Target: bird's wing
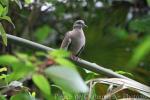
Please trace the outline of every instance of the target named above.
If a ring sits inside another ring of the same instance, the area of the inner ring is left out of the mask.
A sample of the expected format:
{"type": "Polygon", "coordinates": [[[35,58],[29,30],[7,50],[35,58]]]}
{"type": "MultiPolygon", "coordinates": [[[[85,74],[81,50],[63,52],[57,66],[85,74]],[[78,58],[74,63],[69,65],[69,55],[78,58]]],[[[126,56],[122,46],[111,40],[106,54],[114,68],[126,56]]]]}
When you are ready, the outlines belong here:
{"type": "Polygon", "coordinates": [[[67,32],[63,40],[60,48],[66,49],[66,51],[71,43],[71,41],[70,32],[67,32]]]}
{"type": "Polygon", "coordinates": [[[78,53],[77,52],[76,56],[79,56],[84,49],[85,45],[83,46],[82,47],[78,53]]]}

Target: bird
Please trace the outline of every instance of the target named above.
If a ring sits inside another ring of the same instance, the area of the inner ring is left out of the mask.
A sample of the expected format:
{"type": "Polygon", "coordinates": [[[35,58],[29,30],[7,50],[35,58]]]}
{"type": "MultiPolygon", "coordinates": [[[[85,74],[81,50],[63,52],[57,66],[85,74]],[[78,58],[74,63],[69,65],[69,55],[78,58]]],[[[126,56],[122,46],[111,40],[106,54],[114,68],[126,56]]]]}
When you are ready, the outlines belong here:
{"type": "Polygon", "coordinates": [[[69,31],[66,33],[64,38],[61,44],[60,48],[63,49],[64,49],[71,52],[71,56],[72,54],[71,58],[74,59],[80,55],[83,50],[84,49],[86,40],[83,29],[84,27],[88,27],[87,26],[83,20],[79,20],[75,21],[73,25],[73,29],[70,31],[69,31]]]}

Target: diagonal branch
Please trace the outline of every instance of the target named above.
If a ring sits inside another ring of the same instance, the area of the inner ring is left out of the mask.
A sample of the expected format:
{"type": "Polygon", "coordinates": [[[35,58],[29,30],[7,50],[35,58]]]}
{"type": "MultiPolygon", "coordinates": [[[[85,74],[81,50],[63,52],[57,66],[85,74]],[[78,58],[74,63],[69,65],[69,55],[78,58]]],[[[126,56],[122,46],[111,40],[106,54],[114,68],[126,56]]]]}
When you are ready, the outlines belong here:
{"type": "MultiPolygon", "coordinates": [[[[88,70],[92,71],[96,73],[105,75],[109,77],[117,78],[121,78],[126,79],[133,82],[140,87],[141,87],[141,90],[145,91],[144,88],[146,88],[150,90],[150,87],[136,81],[127,77],[114,72],[114,71],[111,70],[98,65],[94,63],[89,62],[80,58],[79,60],[75,61],[73,61],[80,65],[82,65],[82,67],[88,70]]],[[[20,46],[25,45],[29,47],[31,47],[35,49],[46,51],[51,51],[55,50],[55,49],[39,44],[25,39],[15,36],[7,34],[8,42],[9,43],[16,43],[17,45],[21,44],[22,45],[20,46]]],[[[150,93],[150,91],[147,92],[150,93]]]]}

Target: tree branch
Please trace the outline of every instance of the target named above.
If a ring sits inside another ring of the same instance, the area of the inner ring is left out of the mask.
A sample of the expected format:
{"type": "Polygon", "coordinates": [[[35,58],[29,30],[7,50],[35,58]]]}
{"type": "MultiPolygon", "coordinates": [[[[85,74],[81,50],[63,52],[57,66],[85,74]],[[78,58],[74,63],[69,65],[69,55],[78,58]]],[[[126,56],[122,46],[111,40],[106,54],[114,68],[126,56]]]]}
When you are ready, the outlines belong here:
{"type": "MultiPolygon", "coordinates": [[[[82,65],[82,67],[88,70],[92,71],[96,73],[105,75],[109,77],[121,78],[130,80],[131,81],[135,83],[135,85],[138,85],[140,87],[142,88],[139,90],[142,90],[148,93],[150,93],[150,91],[147,91],[143,89],[146,88],[150,90],[150,87],[136,81],[127,77],[114,72],[114,71],[111,70],[98,65],[94,63],[89,62],[80,58],[78,59],[80,60],[74,61],[75,62],[80,65],[82,65]]],[[[7,34],[8,42],[8,43],[12,43],[10,42],[15,43],[19,45],[20,43],[22,47],[22,45],[25,45],[29,47],[31,47],[35,49],[46,51],[51,51],[55,50],[55,49],[39,44],[25,39],[15,36],[7,34]]]]}

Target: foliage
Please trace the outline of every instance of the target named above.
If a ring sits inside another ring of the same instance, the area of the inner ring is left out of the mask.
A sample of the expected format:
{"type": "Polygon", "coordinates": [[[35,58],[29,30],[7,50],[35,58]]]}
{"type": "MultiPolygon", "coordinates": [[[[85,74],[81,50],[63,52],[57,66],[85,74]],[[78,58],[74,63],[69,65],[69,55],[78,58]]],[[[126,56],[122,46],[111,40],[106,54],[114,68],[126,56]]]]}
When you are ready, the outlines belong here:
{"type": "Polygon", "coordinates": [[[79,75],[75,70],[67,68],[63,68],[62,66],[53,66],[51,67],[46,69],[45,72],[54,82],[63,88],[63,90],[70,92],[76,93],[81,92],[83,93],[88,92],[88,88],[84,83],[80,76],[79,75]]]}
{"type": "Polygon", "coordinates": [[[50,97],[51,93],[50,94],[51,89],[50,91],[50,86],[48,81],[44,76],[39,74],[35,74],[34,76],[33,74],[32,80],[33,78],[33,82],[37,85],[37,88],[38,86],[40,90],[48,97],[50,97]]]}
{"type": "MultiPolygon", "coordinates": [[[[8,55],[6,55],[0,56],[0,65],[10,66],[13,71],[12,73],[4,74],[7,76],[3,78],[5,80],[0,80],[5,83],[3,86],[4,87],[11,87],[13,86],[15,88],[19,87],[22,88],[18,90],[21,91],[17,94],[14,94],[11,98],[11,100],[17,100],[20,98],[24,99],[25,100],[34,100],[34,98],[31,94],[27,88],[23,88],[26,86],[19,85],[20,83],[15,81],[15,80],[19,80],[25,77],[25,81],[29,76],[29,80],[31,77],[35,85],[39,88],[40,92],[39,93],[43,94],[44,98],[48,100],[51,98],[53,98],[53,95],[51,95],[51,84],[47,78],[47,76],[56,83],[56,85],[60,86],[63,89],[60,89],[60,91],[64,91],[64,90],[68,91],[68,95],[70,91],[77,93],[84,93],[88,91],[88,88],[83,81],[76,69],[75,66],[65,67],[70,65],[66,65],[57,60],[58,58],[61,58],[63,62],[64,61],[68,62],[69,64],[73,65],[73,63],[68,60],[65,57],[69,56],[66,51],[61,50],[57,50],[50,53],[49,51],[49,55],[51,56],[47,56],[47,53],[43,53],[46,54],[41,56],[44,56],[50,58],[54,60],[56,64],[60,64],[56,66],[49,65],[48,68],[44,69],[39,68],[42,67],[46,62],[42,63],[41,62],[39,66],[39,60],[35,60],[34,63],[32,57],[31,57],[25,54],[17,53],[16,52],[16,56],[8,55]],[[64,55],[64,57],[62,54],[63,51],[64,55]],[[75,79],[71,78],[74,77],[75,79]],[[61,54],[62,56],[59,55],[61,54]],[[57,55],[57,59],[56,58],[57,55]],[[46,77],[45,75],[46,73],[46,77]]],[[[0,69],[2,71],[0,72],[7,71],[6,68],[6,67],[0,69]]],[[[8,69],[10,69],[9,66],[8,69]]]]}
{"type": "MultiPolygon", "coordinates": [[[[59,47],[64,35],[67,31],[72,29],[73,22],[78,19],[84,19],[89,28],[84,29],[86,40],[86,44],[85,49],[81,55],[81,57],[104,66],[113,70],[118,70],[117,73],[133,77],[139,81],[149,85],[150,78],[146,78],[150,75],[149,55],[150,47],[149,31],[150,21],[149,12],[150,0],[69,0],[0,0],[0,34],[3,42],[0,41],[0,55],[0,66],[0,84],[1,92],[0,99],[5,100],[5,94],[8,95],[6,99],[17,100],[23,99],[23,100],[46,99],[62,99],[68,98],[77,99],[73,97],[82,97],[87,97],[86,93],[88,89],[86,83],[85,85],[84,80],[88,81],[95,78],[104,77],[103,75],[98,75],[92,72],[88,72],[85,70],[77,67],[77,65],[69,60],[70,53],[63,50],[56,50],[53,52],[38,52],[23,45],[19,48],[18,43],[12,44],[11,41],[7,41],[7,37],[6,33],[8,33],[22,37],[51,47],[58,48],[59,47]],[[12,83],[18,84],[23,82],[23,86],[14,87],[15,85],[11,86],[12,83]],[[9,91],[3,91],[7,88],[13,88],[13,92],[9,91]],[[17,89],[18,92],[14,91],[17,89]]],[[[103,95],[98,92],[105,92],[105,86],[95,85],[94,91],[96,95],[103,95]]]]}
{"type": "MultiPolygon", "coordinates": [[[[8,11],[9,7],[8,9],[9,5],[9,1],[7,0],[2,0],[0,3],[0,20],[5,20],[12,24],[14,28],[15,26],[12,21],[10,17],[8,16],[7,15],[8,11]]],[[[7,40],[6,33],[1,22],[0,23],[0,34],[2,37],[4,44],[7,45],[7,40]]]]}
{"type": "Polygon", "coordinates": [[[31,95],[29,92],[22,92],[17,94],[13,96],[12,96],[10,100],[21,100],[19,99],[26,100],[35,100],[31,95]]]}
{"type": "Polygon", "coordinates": [[[142,59],[149,53],[150,49],[150,36],[148,36],[148,38],[147,36],[145,40],[144,38],[144,40],[135,50],[135,52],[130,63],[132,65],[137,65],[138,62],[142,59]]]}
{"type": "Polygon", "coordinates": [[[38,41],[42,43],[45,39],[45,38],[49,36],[48,35],[51,31],[51,30],[48,25],[45,25],[41,27],[36,30],[34,34],[35,34],[35,38],[36,37],[38,41]],[[44,34],[43,35],[43,33],[44,33],[44,34]]]}

